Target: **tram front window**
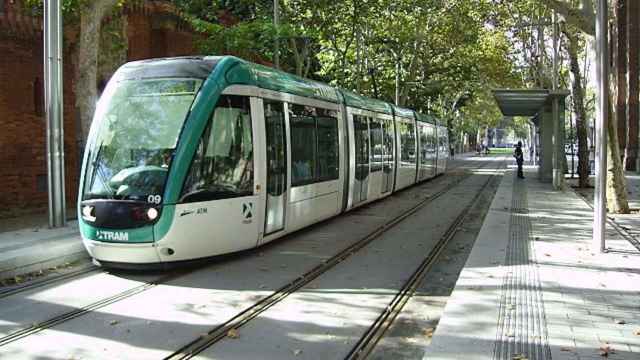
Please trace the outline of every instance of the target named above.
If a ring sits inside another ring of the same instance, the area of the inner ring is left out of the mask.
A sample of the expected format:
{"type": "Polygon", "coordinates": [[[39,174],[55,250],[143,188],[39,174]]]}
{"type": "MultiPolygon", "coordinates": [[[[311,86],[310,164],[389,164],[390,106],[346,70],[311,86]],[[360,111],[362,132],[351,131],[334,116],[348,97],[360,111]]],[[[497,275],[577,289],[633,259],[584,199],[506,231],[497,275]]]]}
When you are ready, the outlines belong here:
{"type": "Polygon", "coordinates": [[[147,201],[152,195],[155,203],[160,201],[181,128],[201,84],[201,80],[193,79],[163,79],[129,80],[113,84],[105,91],[96,111],[97,132],[88,156],[82,200],[99,199],[122,199],[147,201]]]}

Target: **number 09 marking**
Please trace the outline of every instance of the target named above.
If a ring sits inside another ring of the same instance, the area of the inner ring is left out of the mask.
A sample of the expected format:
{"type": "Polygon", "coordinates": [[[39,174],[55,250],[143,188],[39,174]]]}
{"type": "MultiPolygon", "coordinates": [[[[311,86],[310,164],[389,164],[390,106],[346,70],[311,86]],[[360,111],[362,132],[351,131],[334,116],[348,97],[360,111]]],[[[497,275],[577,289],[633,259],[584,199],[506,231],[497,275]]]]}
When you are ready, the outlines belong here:
{"type": "Polygon", "coordinates": [[[160,204],[162,199],[161,196],[162,195],[149,195],[147,199],[148,204],[149,203],[156,204],[160,204]]]}

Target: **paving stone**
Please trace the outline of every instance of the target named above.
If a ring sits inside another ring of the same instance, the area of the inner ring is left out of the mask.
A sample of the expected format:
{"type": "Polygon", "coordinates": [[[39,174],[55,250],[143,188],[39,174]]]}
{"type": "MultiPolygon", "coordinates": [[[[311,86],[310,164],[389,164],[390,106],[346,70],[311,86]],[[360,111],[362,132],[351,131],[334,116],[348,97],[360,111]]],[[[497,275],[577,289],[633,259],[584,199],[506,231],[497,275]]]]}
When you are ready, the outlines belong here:
{"type": "MultiPolygon", "coordinates": [[[[502,294],[493,300],[499,310],[497,336],[494,342],[506,344],[506,354],[510,352],[522,334],[516,333],[506,337],[499,335],[510,329],[518,329],[519,324],[532,325],[526,319],[542,309],[544,316],[539,325],[543,326],[548,338],[549,353],[534,358],[539,359],[603,359],[599,350],[606,340],[615,350],[608,354],[608,359],[640,359],[640,336],[633,335],[634,329],[639,329],[640,305],[640,251],[612,228],[607,228],[607,245],[614,249],[625,249],[627,253],[613,251],[601,254],[591,251],[592,209],[573,191],[552,191],[549,184],[540,183],[530,173],[525,182],[503,181],[496,196],[492,209],[506,208],[507,198],[505,194],[511,189],[515,205],[521,195],[528,200],[521,206],[511,206],[510,226],[504,225],[504,214],[498,222],[498,211],[490,212],[485,221],[495,226],[486,228],[494,237],[483,237],[482,230],[474,247],[493,247],[496,254],[503,245],[505,249],[502,294]],[[522,239],[517,250],[528,257],[517,263],[510,262],[509,255],[515,253],[508,247],[514,243],[502,240],[509,237],[522,239]],[[526,286],[539,277],[542,308],[537,304],[534,287],[526,286]],[[503,310],[515,304],[518,311],[512,312],[503,310]],[[530,248],[526,248],[524,239],[529,239],[530,248]],[[527,294],[524,299],[518,298],[519,293],[527,294]],[[618,320],[624,320],[625,324],[618,324],[618,320]]],[[[425,358],[446,358],[446,350],[438,344],[455,349],[459,342],[452,336],[441,342],[437,330],[431,344],[436,346],[432,353],[428,348],[425,358]]],[[[472,336],[464,342],[465,353],[473,354],[487,349],[486,339],[472,336]]],[[[640,229],[640,215],[624,217],[625,227],[640,229]]],[[[447,305],[439,326],[445,327],[456,316],[450,313],[447,305]]],[[[455,309],[458,314],[464,313],[465,306],[471,308],[474,304],[472,299],[466,302],[458,301],[455,309]]],[[[474,266],[489,265],[489,256],[474,258],[474,266]]],[[[496,359],[505,352],[489,354],[482,352],[478,358],[496,359]]],[[[471,289],[466,295],[473,299],[475,293],[471,289]]],[[[484,329],[491,334],[492,329],[484,329]]]]}

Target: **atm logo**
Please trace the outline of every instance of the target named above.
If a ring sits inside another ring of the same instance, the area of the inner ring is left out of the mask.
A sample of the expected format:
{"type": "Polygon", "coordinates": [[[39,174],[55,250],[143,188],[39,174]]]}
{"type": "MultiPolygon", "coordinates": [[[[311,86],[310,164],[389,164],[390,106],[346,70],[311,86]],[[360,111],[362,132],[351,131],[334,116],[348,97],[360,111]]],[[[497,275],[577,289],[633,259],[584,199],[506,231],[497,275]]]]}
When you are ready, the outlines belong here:
{"type": "Polygon", "coordinates": [[[97,240],[110,241],[128,241],[129,237],[127,232],[117,232],[111,231],[97,230],[96,234],[97,238],[97,240]]]}

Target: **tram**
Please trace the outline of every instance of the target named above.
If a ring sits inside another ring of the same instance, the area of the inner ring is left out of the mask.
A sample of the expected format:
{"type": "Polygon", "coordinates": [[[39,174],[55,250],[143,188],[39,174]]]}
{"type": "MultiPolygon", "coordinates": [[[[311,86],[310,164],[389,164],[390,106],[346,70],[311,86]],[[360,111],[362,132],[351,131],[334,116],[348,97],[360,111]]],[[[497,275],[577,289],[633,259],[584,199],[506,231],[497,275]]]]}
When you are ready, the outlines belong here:
{"type": "Polygon", "coordinates": [[[165,58],[130,62],[119,68],[108,83],[97,105],[84,155],[77,207],[80,231],[87,251],[98,265],[119,268],[137,268],[154,267],[211,257],[257,247],[297,230],[379,199],[444,172],[449,154],[447,131],[434,117],[229,56],[165,58]]]}

